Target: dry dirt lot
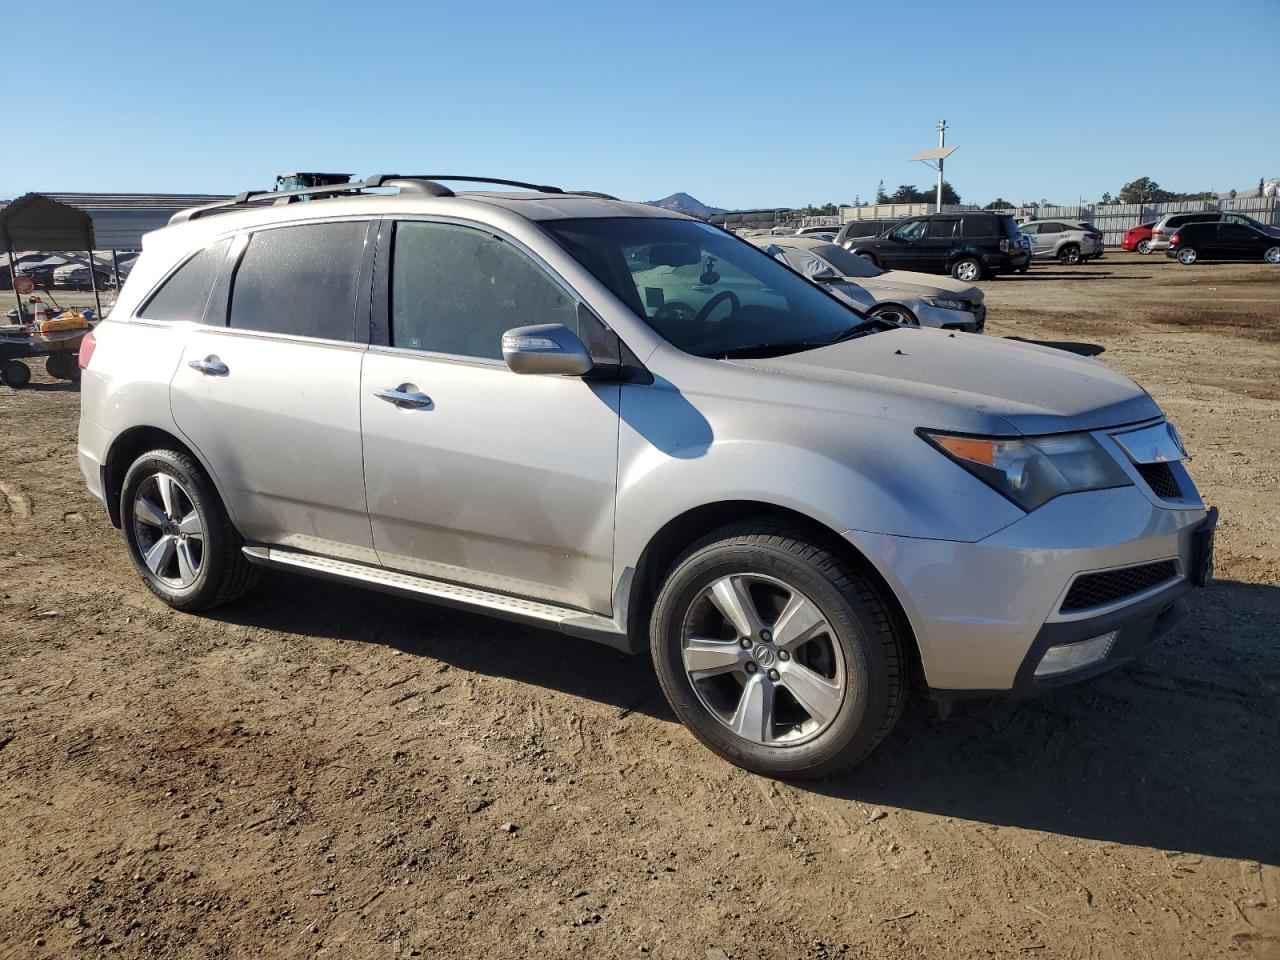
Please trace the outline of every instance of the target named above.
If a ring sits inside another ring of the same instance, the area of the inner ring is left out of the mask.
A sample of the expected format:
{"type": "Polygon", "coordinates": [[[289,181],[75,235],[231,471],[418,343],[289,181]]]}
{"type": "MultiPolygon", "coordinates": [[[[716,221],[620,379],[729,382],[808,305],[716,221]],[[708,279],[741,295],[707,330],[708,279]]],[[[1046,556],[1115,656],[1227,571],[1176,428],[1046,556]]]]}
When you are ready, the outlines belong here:
{"type": "Polygon", "coordinates": [[[846,957],[1280,957],[1280,923],[1280,269],[1243,265],[1182,268],[1161,258],[1115,255],[1081,268],[1034,267],[1030,275],[987,282],[992,334],[1079,344],[1147,386],[1183,430],[1205,499],[1222,507],[1217,582],[1195,598],[1193,618],[1139,666],[1043,701],[965,703],[944,723],[920,701],[863,767],[818,786],[771,782],[728,766],[699,746],[666,709],[647,661],[528,628],[274,573],[249,598],[204,617],[171,612],[141,587],[101,509],[83,491],[74,461],[78,395],[38,374],[35,390],[0,389],[0,957],[502,957],[823,958],[846,957]]]}

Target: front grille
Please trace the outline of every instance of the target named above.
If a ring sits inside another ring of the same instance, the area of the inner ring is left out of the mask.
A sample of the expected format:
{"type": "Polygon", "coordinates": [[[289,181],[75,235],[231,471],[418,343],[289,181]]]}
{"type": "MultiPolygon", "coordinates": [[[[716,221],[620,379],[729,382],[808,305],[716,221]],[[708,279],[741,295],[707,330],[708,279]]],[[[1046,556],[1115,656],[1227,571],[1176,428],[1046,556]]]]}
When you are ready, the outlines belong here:
{"type": "Polygon", "coordinates": [[[1177,567],[1172,559],[1143,565],[1098,573],[1082,575],[1075,580],[1060,608],[1060,612],[1071,612],[1106,605],[1139,593],[1177,576],[1177,567]]]}
{"type": "Polygon", "coordinates": [[[1154,462],[1156,463],[1135,464],[1137,471],[1157,496],[1166,499],[1179,499],[1182,495],[1178,482],[1168,462],[1154,462]]]}

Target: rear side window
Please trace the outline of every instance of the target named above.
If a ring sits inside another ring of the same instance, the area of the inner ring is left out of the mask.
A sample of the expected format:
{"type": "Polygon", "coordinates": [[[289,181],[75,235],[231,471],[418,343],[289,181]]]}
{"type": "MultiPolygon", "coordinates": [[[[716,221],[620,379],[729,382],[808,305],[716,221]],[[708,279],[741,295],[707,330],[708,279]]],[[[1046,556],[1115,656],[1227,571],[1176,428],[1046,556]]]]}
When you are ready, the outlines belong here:
{"type": "MultiPolygon", "coordinates": [[[[963,219],[963,235],[967,238],[977,238],[994,237],[1002,235],[998,230],[998,219],[993,216],[968,216],[963,219]]],[[[1012,237],[1017,231],[1016,222],[1008,218],[1013,225],[1013,232],[1006,234],[1012,237]]]]}
{"type": "Polygon", "coordinates": [[[141,318],[164,321],[202,321],[212,289],[231,242],[229,238],[211,245],[198,252],[170,276],[139,313],[141,318]]]}
{"type": "Polygon", "coordinates": [[[1042,225],[1041,232],[1045,234],[1052,234],[1064,232],[1069,228],[1065,224],[1058,222],[1050,222],[1042,225]]]}
{"type": "Polygon", "coordinates": [[[252,235],[235,274],[230,307],[230,326],[234,328],[343,341],[354,339],[355,302],[368,226],[364,221],[300,225],[259,231],[252,235]]]}
{"type": "Polygon", "coordinates": [[[1221,239],[1236,241],[1253,239],[1256,235],[1254,231],[1245,225],[1234,223],[1224,223],[1219,225],[1219,235],[1221,239]]]}
{"type": "Polygon", "coordinates": [[[577,302],[540,266],[513,245],[480,230],[445,224],[407,221],[396,224],[391,279],[391,345],[472,358],[501,359],[502,333],[514,327],[557,322],[578,333],[577,302]]]}
{"type": "Polygon", "coordinates": [[[947,220],[934,220],[930,222],[927,232],[927,237],[933,239],[951,239],[955,234],[958,221],[949,219],[947,220]]]}

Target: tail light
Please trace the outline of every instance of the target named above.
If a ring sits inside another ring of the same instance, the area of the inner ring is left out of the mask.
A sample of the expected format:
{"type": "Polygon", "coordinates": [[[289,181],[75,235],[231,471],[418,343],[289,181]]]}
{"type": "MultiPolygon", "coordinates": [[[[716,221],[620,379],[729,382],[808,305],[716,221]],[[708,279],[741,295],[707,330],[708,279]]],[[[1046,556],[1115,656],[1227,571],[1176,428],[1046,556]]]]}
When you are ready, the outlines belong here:
{"type": "Polygon", "coordinates": [[[1170,244],[1175,244],[1180,242],[1180,233],[1174,233],[1170,239],[1170,244]]]}
{"type": "Polygon", "coordinates": [[[1008,239],[1003,239],[999,241],[998,247],[1001,252],[1006,253],[1011,252],[1012,241],[1008,239]]]}
{"type": "Polygon", "coordinates": [[[96,346],[96,342],[93,331],[89,331],[83,338],[80,345],[78,355],[78,367],[82,371],[88,368],[96,346]]]}

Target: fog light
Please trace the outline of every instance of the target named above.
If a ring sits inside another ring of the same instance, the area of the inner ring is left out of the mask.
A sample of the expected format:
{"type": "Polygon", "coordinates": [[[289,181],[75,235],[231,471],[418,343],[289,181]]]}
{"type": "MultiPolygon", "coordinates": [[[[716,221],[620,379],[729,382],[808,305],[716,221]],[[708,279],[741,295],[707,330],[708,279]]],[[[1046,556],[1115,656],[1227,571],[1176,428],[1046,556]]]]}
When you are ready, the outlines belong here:
{"type": "Polygon", "coordinates": [[[1105,659],[1113,645],[1118,631],[1111,631],[1087,640],[1053,646],[1047,650],[1033,674],[1038,678],[1054,676],[1073,671],[1105,659]]]}

